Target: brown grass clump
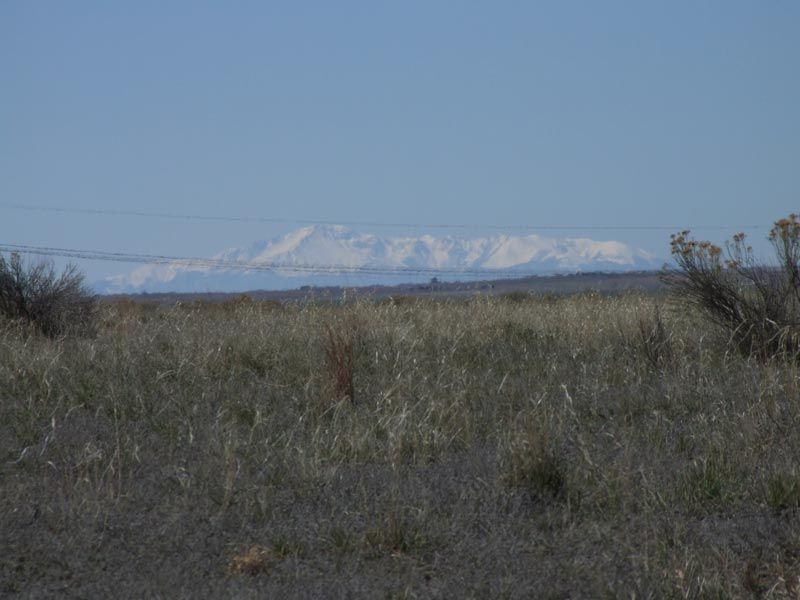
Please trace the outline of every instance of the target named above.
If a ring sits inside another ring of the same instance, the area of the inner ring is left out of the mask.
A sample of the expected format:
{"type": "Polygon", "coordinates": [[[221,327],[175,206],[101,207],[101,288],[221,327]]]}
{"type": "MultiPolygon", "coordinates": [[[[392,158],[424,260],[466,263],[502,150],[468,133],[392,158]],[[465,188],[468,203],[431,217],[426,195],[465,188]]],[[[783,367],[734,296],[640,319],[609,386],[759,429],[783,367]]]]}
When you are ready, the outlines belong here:
{"type": "Polygon", "coordinates": [[[226,568],[227,572],[231,575],[246,575],[255,576],[267,571],[269,562],[271,555],[269,549],[259,545],[253,545],[242,552],[232,557],[226,568]]]}

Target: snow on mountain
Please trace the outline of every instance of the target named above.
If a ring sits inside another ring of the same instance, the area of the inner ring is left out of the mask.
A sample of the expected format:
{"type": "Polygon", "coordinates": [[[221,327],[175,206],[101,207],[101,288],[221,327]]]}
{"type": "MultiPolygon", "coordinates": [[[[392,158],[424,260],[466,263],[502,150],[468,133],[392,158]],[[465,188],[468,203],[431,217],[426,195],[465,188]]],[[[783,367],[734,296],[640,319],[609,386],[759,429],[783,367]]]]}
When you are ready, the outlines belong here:
{"type": "Polygon", "coordinates": [[[260,241],[244,248],[231,248],[216,255],[212,259],[230,262],[256,263],[283,268],[272,270],[222,268],[176,263],[140,266],[127,274],[110,277],[96,287],[103,293],[180,291],[193,292],[296,288],[302,285],[356,285],[428,280],[435,272],[391,274],[355,272],[351,269],[370,269],[399,270],[405,269],[448,270],[440,279],[463,279],[487,278],[509,272],[542,274],[558,272],[629,270],[657,268],[656,257],[617,241],[598,241],[582,238],[553,239],[537,235],[513,236],[504,234],[478,238],[438,237],[427,235],[416,237],[387,237],[355,232],[345,227],[332,225],[315,225],[293,231],[282,237],[267,241],[260,241]],[[308,266],[324,267],[310,272],[308,266]],[[293,272],[290,267],[306,267],[293,272]]]}

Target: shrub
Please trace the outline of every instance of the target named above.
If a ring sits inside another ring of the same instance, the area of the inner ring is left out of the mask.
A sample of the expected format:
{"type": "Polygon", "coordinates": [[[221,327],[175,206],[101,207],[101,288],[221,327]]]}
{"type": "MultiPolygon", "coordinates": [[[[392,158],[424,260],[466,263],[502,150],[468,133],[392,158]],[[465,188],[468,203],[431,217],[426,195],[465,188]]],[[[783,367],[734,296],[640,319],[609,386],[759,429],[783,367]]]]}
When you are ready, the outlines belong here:
{"type": "Polygon", "coordinates": [[[42,260],[31,262],[24,261],[19,253],[11,253],[8,260],[0,253],[0,313],[8,318],[23,320],[34,324],[41,332],[50,337],[56,337],[72,331],[85,331],[91,328],[96,311],[96,301],[84,284],[84,276],[74,264],[69,264],[59,276],[56,272],[52,261],[42,260]]]}
{"type": "Polygon", "coordinates": [[[736,234],[726,244],[725,250],[707,241],[697,241],[689,236],[689,230],[672,235],[671,250],[678,267],[666,273],[663,279],[678,299],[700,309],[710,320],[728,331],[731,339],[743,353],[767,358],[785,353],[795,354],[800,347],[800,276],[797,265],[800,258],[800,220],[793,214],[787,218],[776,221],[768,236],[777,257],[777,265],[765,264],[757,260],[743,233],[736,234]]]}

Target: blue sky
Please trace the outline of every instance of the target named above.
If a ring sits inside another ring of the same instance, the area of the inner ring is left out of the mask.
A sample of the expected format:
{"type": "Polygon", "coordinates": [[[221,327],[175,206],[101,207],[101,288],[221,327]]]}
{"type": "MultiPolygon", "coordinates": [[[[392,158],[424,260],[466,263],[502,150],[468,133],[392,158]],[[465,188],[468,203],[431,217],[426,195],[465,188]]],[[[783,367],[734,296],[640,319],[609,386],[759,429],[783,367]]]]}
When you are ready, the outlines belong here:
{"type": "MultiPolygon", "coordinates": [[[[7,0],[0,4],[0,203],[257,216],[304,220],[445,223],[486,224],[638,226],[760,225],[752,235],[763,238],[771,221],[800,208],[800,3],[794,1],[546,2],[146,2],[30,2],[7,0]]],[[[142,218],[34,213],[0,207],[0,242],[118,251],[200,256],[288,231],[289,225],[182,222],[142,218]]],[[[666,255],[668,232],[564,232],[558,234],[620,240],[666,255]]],[[[82,264],[92,277],[120,271],[120,265],[82,264]]],[[[698,230],[703,237],[722,238],[727,232],[698,230]]]]}

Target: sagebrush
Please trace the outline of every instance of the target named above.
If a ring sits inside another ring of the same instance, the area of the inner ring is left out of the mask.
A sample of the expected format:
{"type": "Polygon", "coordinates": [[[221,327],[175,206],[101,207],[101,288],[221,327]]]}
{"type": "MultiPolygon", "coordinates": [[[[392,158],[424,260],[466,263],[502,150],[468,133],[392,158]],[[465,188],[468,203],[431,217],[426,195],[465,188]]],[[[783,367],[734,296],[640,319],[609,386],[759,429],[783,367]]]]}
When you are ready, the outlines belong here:
{"type": "Polygon", "coordinates": [[[59,274],[50,260],[25,261],[19,253],[12,253],[8,259],[0,253],[0,314],[11,320],[20,320],[31,323],[47,336],[55,337],[70,332],[88,332],[92,328],[96,305],[95,299],[85,284],[84,276],[75,264],[70,264],[59,274]]]}
{"type": "Polygon", "coordinates": [[[731,341],[745,354],[768,358],[780,355],[796,356],[800,350],[800,272],[798,265],[800,258],[800,222],[795,214],[776,222],[768,235],[777,261],[771,264],[758,260],[744,233],[737,233],[723,248],[707,241],[698,241],[692,238],[688,230],[672,236],[672,254],[677,264],[664,278],[679,300],[698,308],[713,322],[727,331],[731,341]]]}

